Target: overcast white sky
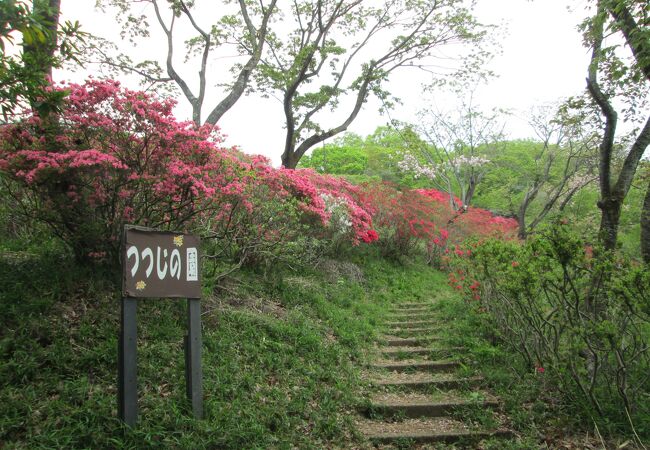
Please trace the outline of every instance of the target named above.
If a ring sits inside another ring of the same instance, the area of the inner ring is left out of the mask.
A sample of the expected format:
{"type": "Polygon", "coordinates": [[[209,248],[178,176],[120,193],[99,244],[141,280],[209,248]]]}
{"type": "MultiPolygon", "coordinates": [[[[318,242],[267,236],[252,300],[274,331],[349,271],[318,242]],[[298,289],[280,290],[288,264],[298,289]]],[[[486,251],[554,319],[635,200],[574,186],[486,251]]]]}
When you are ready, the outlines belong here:
{"type": "MultiPolygon", "coordinates": [[[[511,138],[533,137],[522,118],[532,106],[555,101],[583,91],[589,55],[587,50],[581,46],[581,37],[576,28],[584,14],[579,1],[557,0],[479,0],[476,14],[480,21],[496,24],[503,23],[508,27],[501,39],[502,53],[491,62],[491,69],[499,76],[480,88],[475,93],[475,103],[486,110],[495,107],[511,110],[514,114],[508,121],[506,130],[511,138]],[[566,8],[569,4],[574,8],[573,13],[566,8]]],[[[250,96],[241,99],[224,117],[219,125],[228,137],[227,144],[236,145],[248,153],[260,153],[270,157],[278,166],[283,147],[284,137],[281,104],[276,100],[250,96]]],[[[417,111],[432,102],[442,111],[454,110],[456,99],[442,92],[424,97],[420,84],[424,77],[413,74],[413,69],[393,73],[389,90],[403,100],[391,114],[391,118],[413,122],[417,111]]],[[[86,31],[113,40],[120,45],[131,46],[119,41],[119,30],[113,17],[95,10],[93,0],[62,0],[63,19],[79,20],[86,31]]],[[[377,126],[386,124],[388,118],[378,114],[378,103],[370,101],[348,130],[363,135],[371,134],[377,126]]],[[[140,54],[164,56],[165,45],[160,36],[153,35],[151,39],[139,47],[140,54]]],[[[94,70],[90,67],[75,74],[59,73],[57,78],[79,81],[94,70]]],[[[181,119],[188,119],[191,113],[184,99],[180,99],[176,114],[181,119]]],[[[220,69],[217,60],[211,69],[220,69]]],[[[126,79],[126,85],[134,83],[126,79]]]]}

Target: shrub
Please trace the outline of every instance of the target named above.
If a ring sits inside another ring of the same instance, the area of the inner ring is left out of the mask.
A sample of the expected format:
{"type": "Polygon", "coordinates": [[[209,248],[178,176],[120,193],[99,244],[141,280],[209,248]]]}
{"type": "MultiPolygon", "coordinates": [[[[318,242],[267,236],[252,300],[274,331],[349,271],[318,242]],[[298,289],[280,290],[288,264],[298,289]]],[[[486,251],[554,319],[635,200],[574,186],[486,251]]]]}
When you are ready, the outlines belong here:
{"type": "Polygon", "coordinates": [[[115,257],[119,243],[119,233],[124,223],[133,223],[164,229],[178,229],[186,226],[208,205],[199,205],[198,199],[216,194],[214,175],[218,174],[223,195],[235,190],[235,173],[239,168],[234,155],[216,145],[219,141],[219,135],[209,127],[196,128],[189,123],[177,122],[172,115],[173,101],[160,101],[146,94],[121,88],[117,82],[103,81],[90,81],[83,85],[70,85],[54,146],[39,134],[39,118],[35,116],[3,129],[0,153],[0,170],[8,177],[7,187],[20,204],[25,214],[46,224],[71,247],[79,260],[104,256],[115,257]]]}
{"type": "Polygon", "coordinates": [[[373,220],[379,231],[379,245],[385,257],[398,258],[412,254],[417,250],[428,250],[430,255],[433,247],[443,248],[446,242],[447,232],[440,225],[444,220],[445,208],[414,190],[399,191],[388,183],[367,183],[364,187],[365,202],[371,205],[374,213],[373,220]]]}
{"type": "Polygon", "coordinates": [[[640,435],[650,436],[650,404],[646,401],[649,390],[650,356],[648,352],[650,341],[650,273],[647,268],[598,249],[594,250],[571,231],[569,226],[558,222],[524,243],[489,240],[453,258],[450,282],[456,289],[464,291],[470,301],[479,301],[481,310],[490,316],[503,343],[511,348],[532,372],[543,373],[562,394],[565,405],[595,420],[603,428],[610,426],[628,430],[632,424],[640,435]]]}
{"type": "Polygon", "coordinates": [[[117,81],[90,81],[82,85],[71,84],[53,137],[43,135],[37,115],[3,128],[0,146],[0,170],[5,191],[14,199],[24,215],[45,224],[72,249],[80,262],[99,257],[116,263],[121,229],[126,222],[160,229],[197,230],[206,237],[220,240],[216,254],[228,256],[240,265],[274,257],[282,243],[302,239],[309,224],[313,238],[339,235],[355,244],[376,240],[370,213],[361,203],[359,189],[344,180],[306,170],[273,169],[265,158],[246,156],[235,150],[223,148],[218,130],[210,126],[197,127],[190,122],[178,122],[172,115],[173,101],[159,100],[148,94],[122,88],[117,81]]]}

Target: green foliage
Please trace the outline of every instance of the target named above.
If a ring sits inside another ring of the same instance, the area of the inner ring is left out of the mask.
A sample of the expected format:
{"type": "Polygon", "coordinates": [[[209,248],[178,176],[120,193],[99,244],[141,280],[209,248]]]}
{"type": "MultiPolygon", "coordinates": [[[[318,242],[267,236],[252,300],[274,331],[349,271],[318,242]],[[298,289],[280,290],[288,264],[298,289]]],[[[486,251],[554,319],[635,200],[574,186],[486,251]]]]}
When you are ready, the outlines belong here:
{"type": "Polygon", "coordinates": [[[488,241],[474,250],[470,259],[457,262],[457,269],[480,286],[481,307],[493,323],[498,339],[518,355],[522,364],[522,374],[542,370],[548,381],[548,393],[560,392],[563,407],[582,417],[584,421],[594,420],[602,431],[636,433],[641,436],[649,436],[650,411],[644,397],[649,390],[647,374],[650,369],[650,356],[647,351],[650,334],[650,299],[647,294],[650,290],[650,277],[646,268],[623,258],[589,246],[567,225],[561,222],[546,229],[524,244],[488,241]]]}
{"type": "Polygon", "coordinates": [[[401,171],[397,165],[405,148],[426,145],[409,126],[398,129],[386,126],[378,126],[374,133],[364,138],[352,133],[348,133],[334,140],[334,142],[312,150],[311,154],[302,158],[298,167],[311,168],[319,172],[347,176],[351,181],[359,183],[370,181],[385,181],[410,188],[429,187],[429,183],[425,180],[417,180],[412,174],[401,171]]]}
{"type": "Polygon", "coordinates": [[[300,163],[301,167],[313,168],[320,173],[326,173],[342,175],[363,175],[368,166],[368,155],[360,148],[341,146],[329,144],[313,150],[311,155],[303,158],[300,163]]]}
{"type": "Polygon", "coordinates": [[[0,3],[0,111],[6,122],[10,115],[16,113],[16,109],[29,103],[39,111],[43,117],[57,110],[62,100],[61,92],[52,92],[46,89],[50,82],[46,77],[51,67],[60,67],[64,61],[76,61],[79,54],[79,45],[86,35],[78,22],[52,23],[52,15],[58,16],[58,11],[54,11],[43,1],[35,1],[31,7],[24,1],[9,0],[0,3]],[[10,48],[18,46],[15,37],[16,33],[22,37],[22,52],[12,52],[10,48]]]}
{"type": "MultiPolygon", "coordinates": [[[[531,366],[521,357],[518,337],[503,331],[502,324],[487,305],[498,305],[499,301],[492,297],[483,301],[467,301],[447,287],[439,287],[435,308],[437,320],[447,325],[440,330],[442,339],[453,347],[460,347],[468,366],[474,369],[464,374],[469,376],[479,374],[484,377],[483,387],[498,397],[502,403],[501,412],[508,416],[508,425],[518,437],[511,440],[491,439],[482,444],[485,449],[525,449],[576,447],[591,445],[598,449],[605,440],[607,448],[625,447],[635,440],[631,431],[623,425],[624,433],[617,432],[613,420],[615,413],[610,410],[607,418],[585,415],[583,410],[577,411],[585,405],[576,401],[575,389],[569,385],[564,386],[571,394],[560,393],[557,389],[557,380],[567,374],[557,372],[548,364],[543,364],[544,372],[537,370],[540,365],[531,366]],[[601,436],[590,439],[594,429],[594,420],[601,436]],[[542,435],[544,442],[539,442],[542,435]]],[[[469,418],[477,423],[490,423],[495,418],[482,411],[471,410],[459,417],[465,420],[469,418]]],[[[511,268],[510,258],[502,254],[502,259],[494,261],[497,268],[506,263],[511,268]]],[[[529,328],[520,335],[532,334],[529,328]]],[[[465,275],[470,277],[476,273],[470,272],[465,275]]],[[[516,328],[509,331],[513,333],[521,329],[516,328]]]]}

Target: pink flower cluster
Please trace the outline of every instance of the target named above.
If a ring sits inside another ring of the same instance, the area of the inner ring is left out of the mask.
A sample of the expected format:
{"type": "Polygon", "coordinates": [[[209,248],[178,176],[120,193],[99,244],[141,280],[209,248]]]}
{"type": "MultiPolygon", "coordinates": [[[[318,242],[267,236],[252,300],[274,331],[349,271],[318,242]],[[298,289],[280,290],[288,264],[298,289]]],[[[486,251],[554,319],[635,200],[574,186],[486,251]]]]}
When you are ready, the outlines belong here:
{"type": "MultiPolygon", "coordinates": [[[[173,101],[158,99],[148,94],[123,88],[118,82],[91,80],[82,85],[74,84],[59,88],[69,91],[54,133],[44,133],[39,117],[35,116],[0,130],[0,171],[21,186],[22,192],[30,192],[41,200],[34,215],[57,228],[56,233],[75,245],[83,240],[85,248],[78,253],[85,256],[107,250],[105,242],[115,247],[122,225],[127,222],[162,228],[187,228],[198,223],[207,224],[216,234],[222,231],[234,238],[253,223],[257,208],[263,208],[271,202],[295,204],[304,222],[313,218],[325,234],[330,224],[331,214],[322,198],[324,194],[336,199],[349,226],[348,235],[352,243],[371,242],[379,238],[372,225],[372,207],[363,202],[359,188],[341,179],[305,170],[273,169],[265,158],[246,156],[235,149],[220,147],[222,139],[217,128],[210,126],[196,127],[192,122],[179,122],[172,115],[173,101]],[[81,229],[93,236],[80,236],[81,229]],[[79,226],[85,220],[93,225],[79,226]]],[[[274,225],[257,223],[258,231],[271,233],[274,225]]]]}

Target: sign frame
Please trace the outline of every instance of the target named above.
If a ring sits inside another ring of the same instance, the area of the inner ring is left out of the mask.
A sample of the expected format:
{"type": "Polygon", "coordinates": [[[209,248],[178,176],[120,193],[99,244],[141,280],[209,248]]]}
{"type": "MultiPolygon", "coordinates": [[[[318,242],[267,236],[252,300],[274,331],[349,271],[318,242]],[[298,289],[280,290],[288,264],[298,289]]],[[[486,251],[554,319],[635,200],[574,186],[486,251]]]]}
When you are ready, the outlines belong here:
{"type": "MultiPolygon", "coordinates": [[[[137,422],[138,413],[137,390],[137,303],[139,298],[153,298],[145,292],[163,293],[168,284],[159,283],[163,292],[158,289],[152,291],[143,289],[141,294],[128,288],[127,275],[129,260],[136,257],[132,250],[130,259],[127,255],[128,236],[134,231],[141,234],[171,237],[178,248],[188,241],[195,245],[196,268],[196,282],[185,286],[181,283],[171,283],[172,296],[168,297],[164,295],[155,297],[162,298],[187,298],[187,332],[184,339],[186,395],[191,405],[193,416],[197,419],[203,419],[202,365],[201,363],[202,345],[200,302],[201,295],[200,288],[201,283],[200,268],[200,240],[197,236],[180,233],[161,231],[139,226],[125,225],[122,234],[122,292],[120,314],[120,329],[118,337],[118,416],[126,425],[133,427],[137,422]],[[183,236],[180,240],[173,238],[183,236]]],[[[159,246],[156,265],[160,265],[160,248],[159,246]]],[[[138,267],[134,272],[132,266],[131,271],[132,278],[138,271],[138,267]]],[[[183,261],[179,258],[176,270],[182,270],[178,265],[183,261]]],[[[186,273],[189,274],[189,268],[186,260],[186,273]]],[[[166,249],[162,254],[166,251],[171,261],[172,257],[166,249]]],[[[151,255],[150,265],[155,264],[151,255]]]]}
{"type": "Polygon", "coordinates": [[[122,296],[137,298],[200,298],[201,294],[200,281],[200,257],[199,253],[200,241],[198,236],[168,231],[160,231],[138,226],[132,226],[126,225],[123,231],[121,255],[123,264],[122,277],[122,296]]]}

